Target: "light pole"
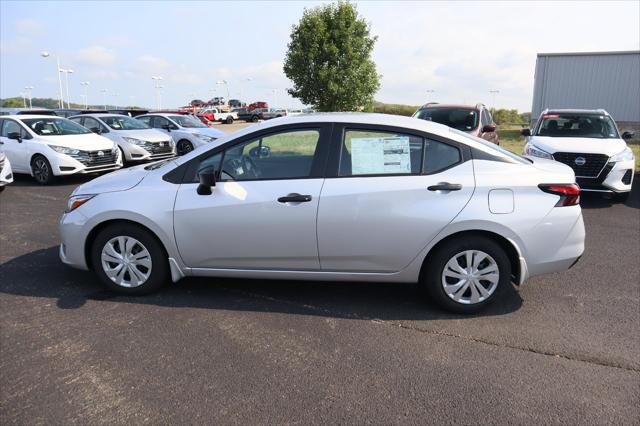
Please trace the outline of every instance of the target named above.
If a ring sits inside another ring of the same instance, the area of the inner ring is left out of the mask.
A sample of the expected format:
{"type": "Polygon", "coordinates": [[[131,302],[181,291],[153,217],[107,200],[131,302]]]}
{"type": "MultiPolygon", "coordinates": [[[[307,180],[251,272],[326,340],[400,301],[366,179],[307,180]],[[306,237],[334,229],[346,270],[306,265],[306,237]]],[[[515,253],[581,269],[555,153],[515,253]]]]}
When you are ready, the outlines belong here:
{"type": "Polygon", "coordinates": [[[88,109],[88,97],[87,95],[88,87],[90,84],[90,82],[86,81],[80,83],[83,87],[84,85],[84,94],[85,106],[85,110],[88,109]]]}
{"type": "Polygon", "coordinates": [[[65,73],[66,84],[67,100],[67,108],[70,108],[70,101],[69,86],[69,82],[68,78],[69,74],[75,73],[73,69],[60,69],[59,72],[61,73],[65,73]]]}
{"type": "Polygon", "coordinates": [[[495,103],[495,99],[497,94],[501,92],[500,91],[496,89],[491,89],[493,90],[489,90],[489,94],[490,92],[492,95],[492,107],[495,109],[497,109],[495,103]]]}
{"type": "Polygon", "coordinates": [[[27,92],[29,100],[29,109],[32,109],[32,91],[34,87],[32,86],[25,86],[25,88],[24,88],[27,92]]]}
{"type": "Polygon", "coordinates": [[[160,76],[151,76],[151,79],[154,80],[155,84],[156,94],[156,106],[157,110],[161,110],[161,97],[160,90],[163,86],[160,85],[160,81],[164,78],[160,76]]]}
{"type": "Polygon", "coordinates": [[[215,83],[217,84],[223,84],[226,86],[227,98],[227,102],[229,99],[229,89],[227,80],[220,80],[215,83]]]}
{"type": "Polygon", "coordinates": [[[115,92],[117,93],[113,93],[114,105],[114,109],[118,109],[118,99],[119,93],[115,92]]]}
{"type": "MultiPolygon", "coordinates": [[[[59,105],[61,109],[64,108],[63,90],[62,86],[62,82],[60,72],[60,60],[58,55],[54,55],[56,59],[56,73],[58,78],[59,84],[59,105]]],[[[52,56],[51,55],[48,51],[44,51],[40,53],[43,58],[45,58],[52,56]]]]}
{"type": "Polygon", "coordinates": [[[108,90],[106,89],[102,89],[101,92],[103,94],[103,98],[104,110],[107,110],[107,94],[108,90]]]}
{"type": "Polygon", "coordinates": [[[26,96],[24,92],[20,92],[20,96],[24,97],[23,98],[23,106],[25,110],[27,108],[26,103],[26,96]]]}

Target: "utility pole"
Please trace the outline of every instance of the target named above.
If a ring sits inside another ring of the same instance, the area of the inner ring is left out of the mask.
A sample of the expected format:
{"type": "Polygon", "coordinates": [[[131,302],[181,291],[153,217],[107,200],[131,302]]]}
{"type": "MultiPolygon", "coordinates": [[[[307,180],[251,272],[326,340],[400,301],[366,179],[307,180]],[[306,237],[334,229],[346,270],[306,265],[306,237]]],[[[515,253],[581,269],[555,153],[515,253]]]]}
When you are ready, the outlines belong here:
{"type": "Polygon", "coordinates": [[[106,95],[108,91],[107,89],[102,89],[101,92],[103,95],[103,99],[104,109],[106,112],[107,108],[107,95],[106,95]]]}
{"type": "Polygon", "coordinates": [[[90,84],[90,82],[86,81],[80,83],[83,87],[84,85],[84,94],[85,106],[85,110],[88,109],[88,104],[87,93],[88,87],[90,84]]]}
{"type": "Polygon", "coordinates": [[[164,79],[160,76],[151,76],[151,79],[154,80],[154,87],[156,91],[156,109],[159,110],[161,109],[161,95],[160,90],[164,87],[160,85],[160,81],[164,79]]]}
{"type": "Polygon", "coordinates": [[[497,89],[488,90],[490,91],[488,92],[492,94],[492,106],[494,109],[498,109],[497,108],[495,103],[496,95],[501,92],[497,89]]]}
{"type": "MultiPolygon", "coordinates": [[[[58,55],[53,55],[56,59],[56,74],[58,79],[59,85],[59,106],[62,110],[64,107],[64,103],[62,83],[61,75],[60,70],[61,70],[60,65],[60,60],[58,55]]],[[[42,51],[44,52],[41,52],[41,57],[46,58],[50,57],[52,55],[48,52],[46,51],[42,51]]]]}
{"type": "Polygon", "coordinates": [[[29,109],[33,109],[32,106],[32,91],[34,87],[32,86],[25,86],[25,89],[27,92],[29,100],[29,109]]]}

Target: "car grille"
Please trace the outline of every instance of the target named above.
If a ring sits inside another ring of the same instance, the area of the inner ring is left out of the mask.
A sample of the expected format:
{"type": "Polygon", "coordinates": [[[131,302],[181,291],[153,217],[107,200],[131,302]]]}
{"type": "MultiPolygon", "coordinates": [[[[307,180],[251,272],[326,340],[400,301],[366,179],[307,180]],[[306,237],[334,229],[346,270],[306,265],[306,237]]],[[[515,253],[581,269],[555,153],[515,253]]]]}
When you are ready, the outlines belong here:
{"type": "Polygon", "coordinates": [[[169,141],[163,141],[163,146],[160,146],[160,142],[149,142],[147,141],[142,147],[147,151],[153,155],[158,154],[167,154],[171,153],[173,149],[169,141]]]}
{"type": "Polygon", "coordinates": [[[80,151],[76,154],[71,154],[70,156],[77,160],[87,167],[92,167],[109,165],[117,163],[117,150],[110,151],[112,150],[97,150],[95,151],[80,151]]]}
{"type": "Polygon", "coordinates": [[[571,153],[558,152],[553,154],[553,158],[557,161],[561,162],[571,167],[574,171],[577,177],[586,177],[593,178],[598,176],[606,164],[609,158],[608,156],[601,154],[571,153]],[[583,158],[584,160],[583,164],[576,164],[576,159],[583,158]]]}

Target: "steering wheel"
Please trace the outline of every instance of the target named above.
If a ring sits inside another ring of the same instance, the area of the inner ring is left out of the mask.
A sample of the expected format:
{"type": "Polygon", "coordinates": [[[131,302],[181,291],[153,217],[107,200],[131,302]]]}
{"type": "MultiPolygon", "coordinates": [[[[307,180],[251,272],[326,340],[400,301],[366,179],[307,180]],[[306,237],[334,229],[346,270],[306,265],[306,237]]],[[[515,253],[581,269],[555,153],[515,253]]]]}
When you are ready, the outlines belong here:
{"type": "Polygon", "coordinates": [[[255,178],[257,178],[261,177],[261,173],[259,169],[254,161],[251,157],[243,155],[242,158],[242,162],[243,170],[248,174],[255,178]]]}

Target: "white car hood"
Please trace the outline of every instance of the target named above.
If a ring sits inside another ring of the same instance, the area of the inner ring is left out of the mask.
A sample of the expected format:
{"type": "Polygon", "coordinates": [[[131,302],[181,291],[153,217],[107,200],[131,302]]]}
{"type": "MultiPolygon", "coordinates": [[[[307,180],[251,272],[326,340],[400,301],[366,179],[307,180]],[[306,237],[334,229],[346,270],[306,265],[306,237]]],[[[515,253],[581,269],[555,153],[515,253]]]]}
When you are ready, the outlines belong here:
{"type": "Polygon", "coordinates": [[[112,130],[115,134],[121,137],[127,137],[134,138],[150,142],[156,142],[167,141],[171,139],[167,134],[154,129],[138,129],[136,130],[112,130]]]}
{"type": "Polygon", "coordinates": [[[625,142],[621,139],[607,139],[585,138],[552,137],[542,136],[532,136],[529,140],[530,143],[551,154],[558,152],[588,153],[597,154],[603,154],[610,156],[617,154],[624,150],[627,146],[625,142]]]}
{"type": "Polygon", "coordinates": [[[148,164],[141,165],[115,171],[101,176],[79,186],[74,190],[73,194],[97,194],[111,192],[125,191],[138,185],[149,172],[145,168],[148,164]]]}
{"type": "Polygon", "coordinates": [[[197,133],[207,136],[212,137],[217,139],[222,137],[226,134],[219,130],[207,127],[199,128],[184,128],[184,127],[180,129],[182,130],[192,134],[197,133]]]}
{"type": "Polygon", "coordinates": [[[51,145],[61,146],[74,149],[78,149],[88,151],[101,150],[110,151],[114,146],[113,141],[102,136],[92,133],[87,134],[56,136],[38,136],[38,141],[51,145]]]}

